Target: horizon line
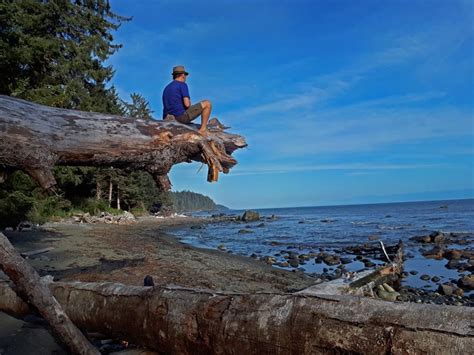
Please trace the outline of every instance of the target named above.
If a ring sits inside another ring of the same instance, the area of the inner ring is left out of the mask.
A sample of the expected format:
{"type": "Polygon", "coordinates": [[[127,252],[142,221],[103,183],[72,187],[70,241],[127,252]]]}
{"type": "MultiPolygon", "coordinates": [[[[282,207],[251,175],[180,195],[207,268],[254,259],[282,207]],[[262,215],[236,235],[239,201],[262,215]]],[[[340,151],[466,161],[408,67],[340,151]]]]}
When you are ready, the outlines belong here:
{"type": "MultiPolygon", "coordinates": [[[[326,207],[344,207],[355,206],[378,205],[390,204],[403,203],[410,203],[433,202],[442,202],[474,200],[474,197],[465,197],[467,198],[446,199],[424,200],[419,200],[397,201],[383,202],[361,203],[337,204],[315,205],[294,206],[276,207],[263,207],[241,208],[232,208],[222,205],[226,207],[230,210],[253,210],[276,209],[288,209],[303,208],[326,207]]],[[[215,204],[223,205],[219,203],[215,204]]]]}

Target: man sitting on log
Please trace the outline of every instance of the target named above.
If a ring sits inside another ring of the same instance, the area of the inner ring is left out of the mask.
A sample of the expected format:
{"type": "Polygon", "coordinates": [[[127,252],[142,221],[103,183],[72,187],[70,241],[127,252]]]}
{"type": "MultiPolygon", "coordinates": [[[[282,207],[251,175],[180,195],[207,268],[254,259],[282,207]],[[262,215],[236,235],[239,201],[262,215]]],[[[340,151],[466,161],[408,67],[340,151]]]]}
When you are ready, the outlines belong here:
{"type": "Polygon", "coordinates": [[[186,83],[186,79],[189,74],[185,69],[184,66],[175,66],[172,73],[173,81],[166,86],[163,92],[162,101],[163,99],[163,118],[165,119],[167,115],[172,115],[180,123],[188,124],[199,116],[201,115],[201,126],[199,130],[200,133],[204,133],[211,113],[212,106],[210,100],[203,100],[191,106],[191,102],[188,87],[186,83]]]}

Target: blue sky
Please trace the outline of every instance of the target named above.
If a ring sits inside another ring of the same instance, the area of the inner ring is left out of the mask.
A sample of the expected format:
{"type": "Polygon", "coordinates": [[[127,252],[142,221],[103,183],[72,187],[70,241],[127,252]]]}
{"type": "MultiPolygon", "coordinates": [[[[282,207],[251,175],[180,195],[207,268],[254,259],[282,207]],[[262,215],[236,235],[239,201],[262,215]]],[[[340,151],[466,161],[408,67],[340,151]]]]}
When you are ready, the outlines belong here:
{"type": "Polygon", "coordinates": [[[184,64],[190,73],[188,80],[192,102],[208,98],[213,102],[213,114],[236,132],[245,136],[249,144],[248,149],[234,153],[240,163],[227,175],[221,175],[218,184],[206,183],[206,168],[199,170],[200,163],[184,164],[174,167],[170,175],[175,190],[188,189],[209,195],[219,203],[235,208],[300,206],[456,198],[473,198],[474,191],[474,1],[464,1],[300,1],[236,1],[139,1],[111,0],[112,9],[121,15],[134,17],[117,31],[114,39],[124,47],[109,60],[116,71],[113,83],[123,98],[136,91],[148,98],[157,118],[161,117],[161,95],[163,87],[169,82],[173,65],[184,64]]]}

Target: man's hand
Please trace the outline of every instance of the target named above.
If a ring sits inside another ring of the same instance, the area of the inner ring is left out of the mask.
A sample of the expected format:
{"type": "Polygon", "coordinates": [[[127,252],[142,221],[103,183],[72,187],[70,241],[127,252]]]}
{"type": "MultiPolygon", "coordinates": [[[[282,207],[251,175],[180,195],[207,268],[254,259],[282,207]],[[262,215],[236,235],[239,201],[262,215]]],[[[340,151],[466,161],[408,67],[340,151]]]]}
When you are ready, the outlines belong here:
{"type": "Polygon", "coordinates": [[[183,103],[186,109],[187,109],[191,106],[191,102],[189,97],[184,97],[183,99],[183,103]]]}

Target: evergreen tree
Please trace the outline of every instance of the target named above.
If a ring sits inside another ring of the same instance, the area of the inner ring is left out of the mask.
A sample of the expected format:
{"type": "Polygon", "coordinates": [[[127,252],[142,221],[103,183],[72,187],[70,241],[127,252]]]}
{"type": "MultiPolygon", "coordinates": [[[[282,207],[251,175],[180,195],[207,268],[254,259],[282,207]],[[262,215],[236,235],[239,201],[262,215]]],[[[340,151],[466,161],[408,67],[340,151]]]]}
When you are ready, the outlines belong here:
{"type": "MultiPolygon", "coordinates": [[[[0,94],[13,96],[52,106],[108,113],[122,113],[122,106],[114,87],[106,88],[113,75],[113,68],[104,62],[121,47],[113,42],[112,32],[118,28],[122,22],[128,20],[113,13],[107,0],[1,0],[0,4],[0,94]]],[[[39,221],[47,214],[53,214],[55,210],[63,210],[71,207],[69,201],[81,203],[81,199],[89,197],[94,190],[94,168],[81,168],[62,167],[54,169],[58,184],[64,195],[54,197],[44,195],[26,174],[19,172],[10,177],[6,183],[0,186],[0,225],[14,225],[16,220],[29,217],[39,221]]]]}
{"type": "Polygon", "coordinates": [[[128,20],[113,13],[107,0],[10,0],[0,2],[0,94],[15,96],[51,106],[108,113],[119,113],[120,107],[115,89],[105,87],[114,74],[112,67],[105,65],[105,61],[122,46],[113,43],[112,31],[116,30],[122,22],[128,20]]]}
{"type": "Polygon", "coordinates": [[[125,101],[122,101],[122,110],[124,115],[130,117],[146,119],[153,119],[152,115],[153,111],[151,109],[147,100],[140,94],[136,93],[132,93],[130,96],[132,101],[129,103],[125,101]]]}

